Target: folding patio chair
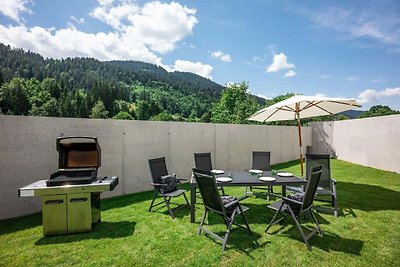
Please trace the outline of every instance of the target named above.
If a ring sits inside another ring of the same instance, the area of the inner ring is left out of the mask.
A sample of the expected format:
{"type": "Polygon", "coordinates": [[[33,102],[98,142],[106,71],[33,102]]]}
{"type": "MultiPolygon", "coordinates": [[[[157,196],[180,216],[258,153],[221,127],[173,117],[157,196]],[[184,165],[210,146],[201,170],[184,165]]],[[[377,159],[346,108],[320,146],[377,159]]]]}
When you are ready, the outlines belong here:
{"type": "Polygon", "coordinates": [[[205,209],[197,232],[199,236],[203,231],[214,238],[222,242],[222,250],[224,252],[231,230],[233,224],[249,231],[252,236],[252,233],[243,212],[249,209],[239,203],[248,196],[244,196],[238,199],[231,196],[220,196],[216,183],[214,174],[208,171],[193,169],[193,173],[202,198],[205,209]],[[224,237],[218,235],[207,229],[204,225],[205,220],[208,212],[212,212],[221,216],[225,223],[227,229],[224,237]],[[234,222],[235,217],[237,214],[241,214],[246,227],[245,227],[234,222]]]}
{"type": "Polygon", "coordinates": [[[323,236],[323,233],[317,220],[313,212],[313,202],[316,190],[321,177],[322,171],[323,166],[316,166],[310,169],[307,186],[304,194],[301,193],[285,197],[278,195],[272,194],[277,197],[281,198],[281,200],[272,204],[267,207],[276,211],[271,221],[265,231],[266,233],[271,226],[276,224],[284,219],[289,215],[292,217],[308,249],[311,250],[311,246],[308,241],[317,231],[323,236]],[[316,225],[316,227],[306,236],[300,224],[300,218],[302,214],[306,213],[306,212],[310,213],[312,218],[316,225]],[[283,213],[283,217],[275,220],[279,213],[283,213]]]}
{"type": "MultiPolygon", "coordinates": [[[[260,170],[265,171],[269,171],[271,170],[270,161],[270,152],[260,151],[253,151],[252,154],[252,169],[260,170]]],[[[273,191],[273,187],[272,186],[262,187],[258,187],[250,186],[250,191],[253,191],[253,189],[260,189],[265,190],[266,188],[267,192],[268,199],[269,201],[269,194],[274,192],[273,191]]],[[[247,187],[245,189],[245,194],[248,194],[247,187]]]]}
{"type": "MultiPolygon", "coordinates": [[[[194,153],[195,163],[196,170],[197,169],[211,172],[213,170],[211,158],[211,153],[194,153]]],[[[223,195],[225,195],[225,193],[223,187],[219,187],[222,192],[223,195]]]]}
{"type": "Polygon", "coordinates": [[[183,178],[177,179],[175,174],[169,175],[167,169],[166,163],[164,157],[160,158],[150,159],[149,162],[150,171],[152,176],[152,183],[151,183],[154,187],[154,196],[150,206],[149,211],[154,207],[165,203],[172,218],[175,218],[173,213],[170,207],[170,203],[171,198],[176,197],[183,195],[185,199],[188,206],[191,207],[185,194],[186,190],[177,188],[178,184],[180,188],[180,182],[188,179],[183,178]],[[164,200],[154,205],[154,202],[157,196],[161,196],[164,200]]]}
{"type": "MultiPolygon", "coordinates": [[[[338,206],[336,190],[337,181],[331,177],[330,155],[326,154],[305,154],[306,164],[306,178],[312,167],[320,165],[324,166],[323,167],[321,178],[318,187],[316,191],[316,200],[323,202],[331,203],[332,208],[321,206],[315,206],[315,209],[319,210],[332,211],[335,217],[338,217],[338,206]],[[330,199],[326,199],[327,196],[330,199]]],[[[298,187],[288,187],[287,189],[293,192],[303,192],[302,188],[298,187]]]]}

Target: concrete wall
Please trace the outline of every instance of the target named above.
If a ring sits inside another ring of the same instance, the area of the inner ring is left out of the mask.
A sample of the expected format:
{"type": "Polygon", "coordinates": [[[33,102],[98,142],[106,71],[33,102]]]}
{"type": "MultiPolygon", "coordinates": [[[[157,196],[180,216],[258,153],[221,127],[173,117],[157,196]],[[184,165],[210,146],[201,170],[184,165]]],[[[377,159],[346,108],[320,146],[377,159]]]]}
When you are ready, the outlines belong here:
{"type": "MultiPolygon", "coordinates": [[[[81,135],[97,136],[102,150],[102,165],[99,170],[99,176],[105,176],[117,175],[120,179],[120,185],[112,192],[103,193],[105,197],[125,194],[153,189],[149,184],[151,180],[147,160],[151,158],[166,156],[168,169],[181,177],[190,177],[194,161],[193,152],[211,152],[213,164],[215,168],[230,170],[249,168],[251,163],[251,150],[262,150],[271,151],[271,163],[277,163],[297,159],[299,152],[296,127],[274,126],[237,125],[166,122],[130,121],[63,118],[30,117],[12,116],[0,116],[0,180],[2,185],[0,189],[0,219],[14,217],[40,211],[40,205],[39,198],[18,198],[18,189],[39,179],[47,179],[51,173],[57,170],[58,158],[55,142],[57,136],[81,135]]],[[[305,146],[311,145],[311,128],[305,127],[302,132],[305,146]]]]}
{"type": "Polygon", "coordinates": [[[329,153],[336,156],[339,159],[355,163],[362,165],[395,172],[400,173],[400,115],[391,115],[387,116],[351,120],[330,122],[322,122],[310,123],[312,130],[312,146],[310,150],[311,153],[329,153]]]}

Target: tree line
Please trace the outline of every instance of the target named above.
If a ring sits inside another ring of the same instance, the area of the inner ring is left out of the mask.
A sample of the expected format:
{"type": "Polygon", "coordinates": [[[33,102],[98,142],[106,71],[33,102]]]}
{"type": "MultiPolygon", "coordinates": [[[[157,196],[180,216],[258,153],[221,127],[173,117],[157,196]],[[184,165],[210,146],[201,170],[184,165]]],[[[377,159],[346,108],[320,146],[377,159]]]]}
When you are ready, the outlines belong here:
{"type": "MultiPolygon", "coordinates": [[[[20,49],[13,49],[0,43],[0,114],[64,117],[129,119],[150,120],[207,122],[220,123],[235,123],[239,124],[252,123],[246,119],[259,109],[276,103],[294,95],[290,93],[284,94],[268,100],[263,100],[248,93],[248,84],[244,82],[224,87],[200,76],[190,73],[175,72],[170,73],[158,66],[148,63],[132,61],[119,61],[101,62],[97,60],[88,58],[45,59],[38,54],[20,49]]],[[[362,113],[360,117],[387,115],[399,113],[386,106],[375,106],[366,112],[362,113]]],[[[344,114],[320,117],[302,121],[306,123],[312,121],[349,119],[344,114]]],[[[294,121],[268,123],[279,125],[297,125],[294,121]]]]}

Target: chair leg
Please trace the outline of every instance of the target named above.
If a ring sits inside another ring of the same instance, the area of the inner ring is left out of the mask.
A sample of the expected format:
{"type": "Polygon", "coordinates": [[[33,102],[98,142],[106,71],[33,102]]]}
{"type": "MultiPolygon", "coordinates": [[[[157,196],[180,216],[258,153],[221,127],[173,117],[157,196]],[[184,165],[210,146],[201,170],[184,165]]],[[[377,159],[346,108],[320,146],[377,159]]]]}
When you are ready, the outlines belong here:
{"type": "Polygon", "coordinates": [[[189,208],[191,207],[187,198],[184,192],[183,195],[189,208]]]}
{"type": "Polygon", "coordinates": [[[274,221],[276,217],[281,210],[284,204],[283,201],[279,209],[280,210],[277,210],[268,226],[267,227],[265,231],[265,233],[267,233],[269,229],[274,223],[274,221]]]}
{"type": "Polygon", "coordinates": [[[334,183],[332,188],[333,190],[332,203],[334,211],[334,215],[337,219],[338,215],[338,206],[337,201],[336,188],[336,184],[334,183]]]}
{"type": "Polygon", "coordinates": [[[166,205],[170,214],[173,220],[174,219],[175,219],[174,215],[171,209],[169,203],[169,199],[168,201],[166,197],[165,197],[164,193],[162,194],[165,204],[166,202],[166,205]]]}
{"type": "Polygon", "coordinates": [[[293,212],[289,205],[288,204],[288,208],[293,219],[306,245],[309,251],[310,249],[311,251],[311,246],[308,241],[300,224],[297,218],[293,212]]]}
{"type": "Polygon", "coordinates": [[[234,218],[236,214],[236,209],[235,209],[232,214],[230,218],[229,223],[227,226],[227,229],[223,243],[222,250],[223,251],[225,250],[229,236],[231,229],[234,219],[234,218]]]}
{"type": "Polygon", "coordinates": [[[224,191],[224,188],[221,186],[220,188],[222,192],[223,195],[225,196],[226,195],[224,191]]]}
{"type": "Polygon", "coordinates": [[[239,203],[239,206],[238,206],[243,219],[246,226],[250,234],[253,235],[249,225],[242,209],[241,205],[239,203]]]}
{"type": "Polygon", "coordinates": [[[151,203],[149,210],[149,212],[150,212],[153,206],[155,200],[158,194],[157,190],[156,192],[155,190],[154,196],[151,203]]]}
{"type": "Polygon", "coordinates": [[[313,220],[317,226],[318,231],[322,237],[324,233],[323,232],[321,229],[319,224],[316,218],[314,213],[313,213],[312,209],[310,209],[310,213],[313,220]]]}
{"type": "Polygon", "coordinates": [[[199,235],[200,235],[203,227],[204,223],[207,213],[207,209],[205,209],[204,213],[201,220],[197,233],[199,235]]]}

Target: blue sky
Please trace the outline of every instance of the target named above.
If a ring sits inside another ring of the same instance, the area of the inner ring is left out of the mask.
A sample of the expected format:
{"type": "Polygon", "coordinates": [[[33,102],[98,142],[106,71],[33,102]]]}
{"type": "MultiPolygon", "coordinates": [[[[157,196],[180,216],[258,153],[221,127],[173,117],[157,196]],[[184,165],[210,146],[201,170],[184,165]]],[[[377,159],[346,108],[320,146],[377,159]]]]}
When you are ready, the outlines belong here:
{"type": "Polygon", "coordinates": [[[248,82],[251,93],[269,98],[290,92],[308,95],[320,94],[332,97],[356,98],[367,109],[376,104],[387,105],[400,111],[400,2],[396,0],[362,1],[274,1],[261,0],[241,1],[224,0],[202,1],[184,1],[78,0],[7,0],[0,3],[0,42],[37,52],[46,57],[92,57],[102,60],[122,59],[144,61],[160,65],[170,71],[191,71],[224,85],[231,82],[248,82]]]}

